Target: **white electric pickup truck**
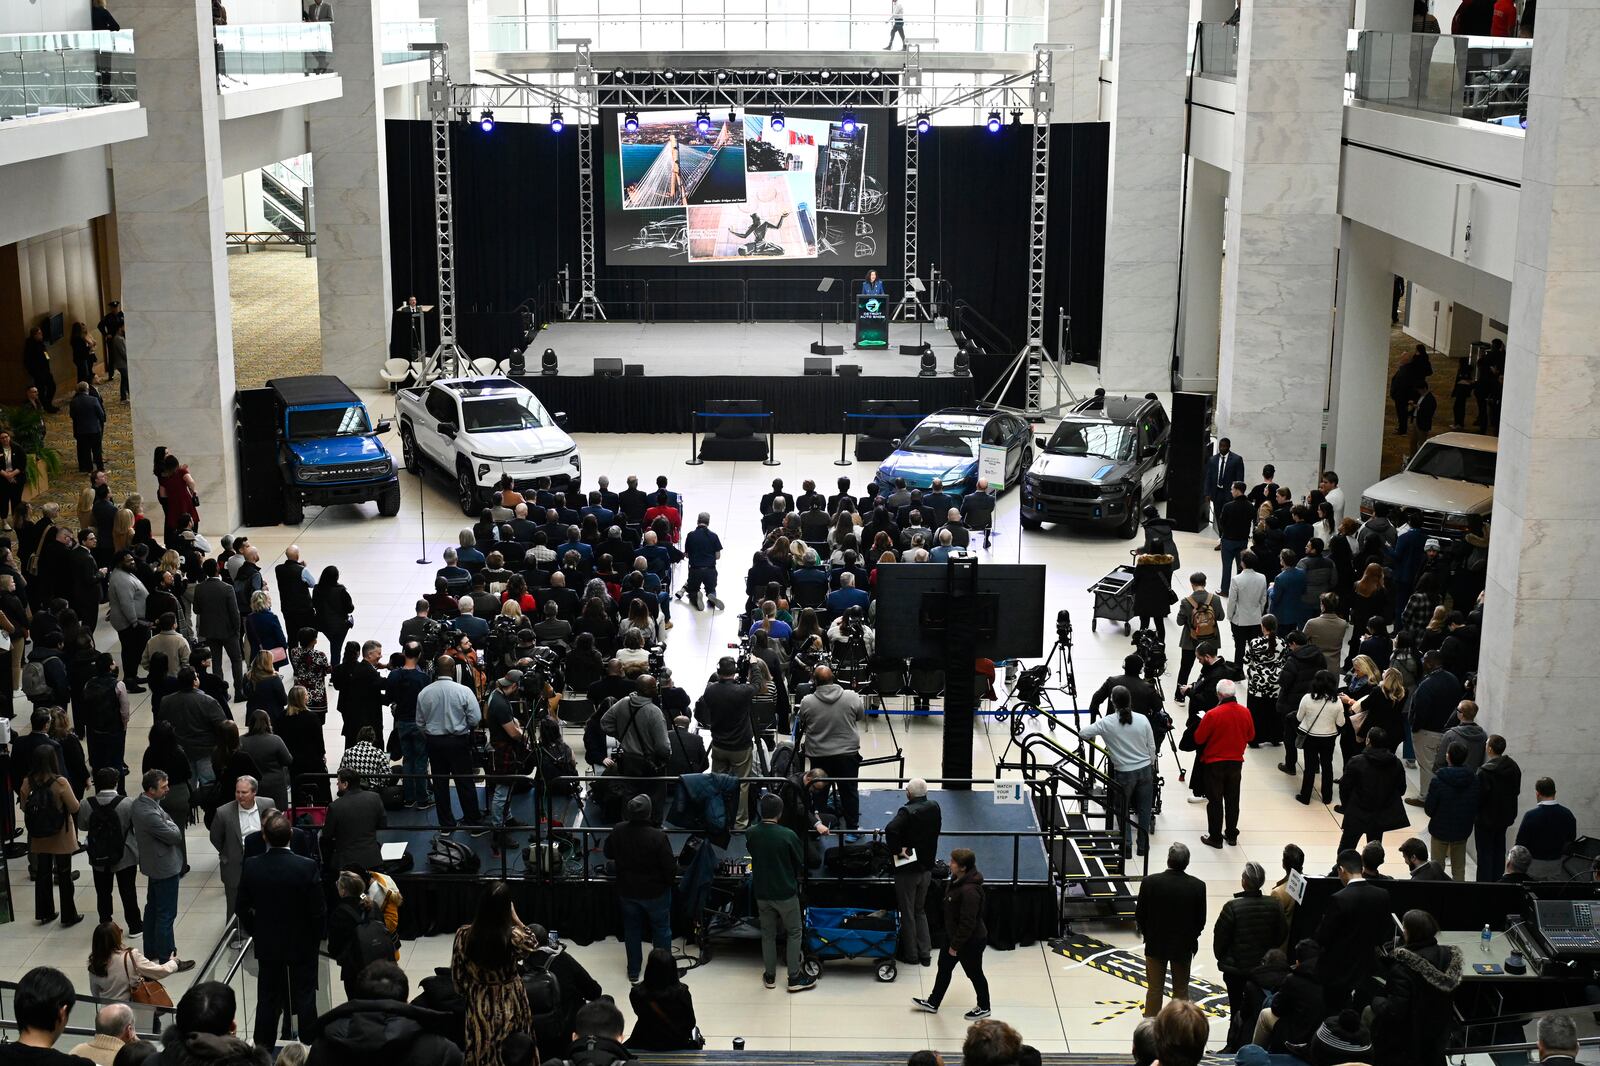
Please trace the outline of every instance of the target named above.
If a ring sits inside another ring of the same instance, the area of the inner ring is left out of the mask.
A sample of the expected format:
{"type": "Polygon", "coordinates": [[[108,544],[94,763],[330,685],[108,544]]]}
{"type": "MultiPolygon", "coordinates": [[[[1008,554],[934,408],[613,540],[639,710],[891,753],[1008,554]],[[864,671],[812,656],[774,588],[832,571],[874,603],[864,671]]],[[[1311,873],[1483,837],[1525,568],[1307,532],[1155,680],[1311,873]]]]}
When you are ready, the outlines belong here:
{"type": "Polygon", "coordinates": [[[547,478],[554,489],[576,488],[581,482],[581,460],[576,443],[564,430],[565,415],[548,413],[534,393],[521,384],[501,376],[440,379],[426,386],[403,389],[397,394],[396,407],[404,466],[408,472],[420,475],[425,464],[432,464],[452,476],[463,513],[474,517],[488,504],[503,476],[509,475],[518,491],[531,490],[538,478],[547,478]]]}

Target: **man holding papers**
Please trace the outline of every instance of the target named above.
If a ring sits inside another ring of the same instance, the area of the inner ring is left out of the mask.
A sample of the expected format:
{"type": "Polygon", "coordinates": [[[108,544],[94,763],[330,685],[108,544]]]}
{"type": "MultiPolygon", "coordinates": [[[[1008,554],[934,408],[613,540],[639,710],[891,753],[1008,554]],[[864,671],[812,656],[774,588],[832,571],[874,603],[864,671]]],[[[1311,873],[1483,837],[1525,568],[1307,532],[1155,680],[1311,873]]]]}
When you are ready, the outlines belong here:
{"type": "Polygon", "coordinates": [[[885,828],[886,842],[894,858],[896,900],[901,922],[898,944],[901,961],[927,966],[931,964],[932,947],[925,907],[942,824],[942,810],[936,802],[928,798],[928,784],[920,778],[909,781],[906,788],[907,801],[896,813],[885,828]]]}

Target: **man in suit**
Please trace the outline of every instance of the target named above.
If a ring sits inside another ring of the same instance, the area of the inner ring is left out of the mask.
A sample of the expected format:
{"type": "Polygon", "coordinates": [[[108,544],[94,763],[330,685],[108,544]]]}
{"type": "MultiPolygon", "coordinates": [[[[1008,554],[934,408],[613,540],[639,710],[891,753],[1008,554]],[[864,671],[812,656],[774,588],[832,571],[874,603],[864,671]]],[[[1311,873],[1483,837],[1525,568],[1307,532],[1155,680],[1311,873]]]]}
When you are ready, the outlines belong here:
{"type": "Polygon", "coordinates": [[[1136,926],[1145,942],[1147,989],[1143,1016],[1152,1018],[1160,1011],[1167,972],[1171,967],[1174,1000],[1189,999],[1190,962],[1198,949],[1199,937],[1206,924],[1206,887],[1203,881],[1186,872],[1190,859],[1189,849],[1183,843],[1174,843],[1169,847],[1166,870],[1148,877],[1143,881],[1136,903],[1136,926]]]}
{"type": "Polygon", "coordinates": [[[254,1043],[267,1049],[275,1046],[278,1023],[287,1005],[296,1013],[302,1037],[316,1034],[317,959],[325,928],[326,905],[316,862],[291,852],[292,828],[287,817],[275,811],[263,819],[262,833],[268,845],[266,853],[246,861],[238,886],[237,909],[241,928],[255,938],[259,971],[254,1043]]]}
{"type": "Polygon", "coordinates": [[[331,848],[333,865],[338,870],[358,868],[370,870],[381,867],[382,859],[377,831],[386,826],[386,813],[381,797],[363,786],[362,775],[347,767],[338,770],[337,781],[338,796],[328,810],[322,836],[331,848]]]}
{"type": "Polygon", "coordinates": [[[1579,1047],[1575,1024],[1572,1015],[1550,1014],[1540,1018],[1537,1027],[1537,1043],[1540,1063],[1544,1066],[1575,1066],[1579,1047]]]}
{"type": "Polygon", "coordinates": [[[983,532],[985,537],[985,547],[988,547],[992,528],[994,511],[997,501],[986,479],[980,478],[976,484],[975,491],[965,496],[962,501],[960,511],[961,522],[970,530],[983,532]]]}
{"type": "Polygon", "coordinates": [[[1362,878],[1362,855],[1352,848],[1338,853],[1337,875],[1343,887],[1330,897],[1314,938],[1322,948],[1320,971],[1325,990],[1325,1004],[1329,1012],[1337,1011],[1347,1004],[1354,989],[1374,974],[1376,950],[1393,940],[1395,931],[1388,892],[1362,878]]]}
{"type": "Polygon", "coordinates": [[[0,521],[9,526],[11,516],[20,505],[25,485],[24,467],[27,460],[21,449],[15,446],[9,432],[0,428],[0,521]]]}
{"type": "MultiPolygon", "coordinates": [[[[1244,459],[1232,452],[1230,438],[1223,437],[1218,440],[1215,453],[1207,460],[1206,467],[1205,494],[1212,504],[1213,525],[1220,530],[1220,514],[1232,497],[1232,487],[1235,482],[1243,482],[1245,475],[1244,459]]],[[[1219,538],[1218,551],[1222,547],[1219,538]]]]}
{"type": "MultiPolygon", "coordinates": [[[[285,561],[273,568],[278,592],[277,604],[283,615],[287,636],[292,645],[298,641],[298,634],[304,628],[316,629],[316,618],[312,603],[312,591],[315,583],[308,568],[301,560],[299,545],[290,545],[285,551],[285,561]]],[[[332,654],[337,657],[343,650],[339,648],[332,648],[332,654]]]]}
{"type": "Polygon", "coordinates": [[[243,775],[236,780],[234,789],[235,801],[224,805],[217,810],[210,827],[210,839],[219,856],[219,871],[224,887],[227,913],[230,917],[237,912],[237,897],[244,860],[245,839],[261,830],[264,816],[275,809],[275,801],[257,795],[258,783],[254,777],[243,775]]]}
{"type": "Polygon", "coordinates": [[[837,479],[838,493],[827,498],[826,509],[829,515],[836,515],[842,507],[852,512],[856,511],[857,504],[856,499],[850,492],[851,484],[851,479],[847,477],[841,477],[837,479]]]}
{"type": "Polygon", "coordinates": [[[202,579],[194,588],[195,637],[211,649],[213,663],[219,668],[225,651],[232,669],[233,690],[236,700],[243,701],[243,652],[241,640],[242,626],[239,610],[232,586],[221,578],[217,560],[208,558],[202,564],[202,579]]]}
{"type": "Polygon", "coordinates": [[[704,739],[693,727],[691,720],[687,715],[680,715],[674,719],[668,732],[669,752],[663,774],[672,777],[705,772],[709,769],[710,763],[704,739]]]}

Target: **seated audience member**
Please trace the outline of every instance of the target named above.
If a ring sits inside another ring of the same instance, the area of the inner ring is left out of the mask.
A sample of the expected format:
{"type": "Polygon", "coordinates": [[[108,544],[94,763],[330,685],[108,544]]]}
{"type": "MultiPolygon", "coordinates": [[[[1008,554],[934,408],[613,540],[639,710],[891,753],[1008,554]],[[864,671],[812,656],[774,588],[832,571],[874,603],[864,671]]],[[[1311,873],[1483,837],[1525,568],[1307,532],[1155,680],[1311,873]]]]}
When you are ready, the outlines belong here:
{"type": "Polygon", "coordinates": [[[664,1051],[698,1050],[705,1044],[697,1029],[692,997],[689,988],[682,981],[669,951],[657,948],[648,955],[641,981],[630,990],[630,1003],[636,1018],[635,1027],[625,1043],[629,1050],[664,1051]]]}
{"type": "Polygon", "coordinates": [[[622,1013],[610,996],[601,996],[585,1005],[578,1011],[574,1028],[574,1038],[565,1055],[565,1061],[591,1066],[612,1066],[635,1058],[622,1043],[625,1021],[622,1013]]]}
{"type": "Polygon", "coordinates": [[[69,1013],[76,1000],[76,990],[66,975],[52,967],[40,966],[32,969],[23,975],[12,995],[12,1009],[16,1022],[19,1039],[14,1043],[0,1044],[0,1064],[7,1066],[33,1066],[82,1066],[82,1059],[53,1049],[66,1028],[69,1013]]]}
{"type": "Polygon", "coordinates": [[[306,1066],[462,1066],[464,1053],[448,1037],[454,1022],[448,1014],[408,1003],[410,986],[405,972],[392,961],[380,960],[368,964],[354,979],[355,998],[323,1015],[318,1021],[318,1034],[310,1050],[306,1066]]]}
{"type": "Polygon", "coordinates": [[[230,986],[216,981],[205,981],[192,986],[178,1001],[173,1024],[162,1035],[163,1053],[161,1060],[163,1066],[200,1066],[207,1063],[225,1063],[229,1066],[271,1066],[272,1058],[266,1049],[252,1046],[236,1037],[237,1003],[235,992],[230,986]]]}
{"type": "Polygon", "coordinates": [[[119,1052],[128,1045],[138,1042],[132,1010],[127,1004],[117,1003],[103,1006],[95,1013],[95,1036],[90,1040],[79,1044],[72,1049],[71,1055],[94,1062],[102,1066],[112,1066],[117,1061],[119,1052]]]}
{"type": "Polygon", "coordinates": [[[570,1045],[578,1013],[587,1003],[602,998],[603,990],[577,958],[560,943],[551,944],[546,927],[530,922],[528,928],[531,937],[541,946],[532,953],[528,965],[530,969],[546,968],[553,975],[559,987],[561,998],[560,1008],[545,1026],[536,1015],[535,1025],[541,1061],[552,1062],[559,1060],[570,1045]]]}
{"type": "Polygon", "coordinates": [[[1037,1050],[1023,1044],[1020,1033],[1010,1025],[997,1019],[989,1018],[976,1021],[968,1027],[962,1046],[962,1066],[1018,1066],[1031,1061],[1037,1065],[1039,1058],[1037,1050]]]}
{"type": "Polygon", "coordinates": [[[1205,1015],[1198,1006],[1186,1000],[1173,999],[1166,1002],[1155,1018],[1153,1026],[1159,1064],[1163,1066],[1197,1066],[1205,1052],[1205,1046],[1210,1034],[1210,1027],[1205,1015]]]}

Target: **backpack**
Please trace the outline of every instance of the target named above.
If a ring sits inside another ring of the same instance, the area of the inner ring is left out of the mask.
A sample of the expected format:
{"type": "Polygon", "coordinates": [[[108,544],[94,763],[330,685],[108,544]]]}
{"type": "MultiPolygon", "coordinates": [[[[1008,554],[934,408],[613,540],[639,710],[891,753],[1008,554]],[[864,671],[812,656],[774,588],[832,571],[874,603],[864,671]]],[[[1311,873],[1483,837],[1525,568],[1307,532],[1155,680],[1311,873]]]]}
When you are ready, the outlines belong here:
{"type": "Polygon", "coordinates": [[[124,797],[119,796],[103,806],[91,797],[87,801],[91,809],[87,827],[86,848],[90,866],[99,869],[111,869],[120,863],[125,849],[125,833],[116,809],[124,797]]]}
{"type": "Polygon", "coordinates": [[[427,857],[429,867],[435,872],[451,874],[475,874],[481,865],[478,856],[468,846],[437,833],[432,839],[427,857]]]}
{"type": "Polygon", "coordinates": [[[43,659],[31,660],[24,666],[21,677],[21,685],[24,694],[32,700],[44,700],[53,698],[54,690],[48,680],[45,663],[56,656],[47,656],[43,659]]]}
{"type": "Polygon", "coordinates": [[[1188,627],[1188,634],[1192,639],[1198,640],[1216,635],[1217,631],[1217,623],[1214,597],[1209,597],[1203,602],[1196,599],[1194,594],[1186,598],[1190,608],[1188,627]]]}
{"type": "Polygon", "coordinates": [[[827,849],[823,857],[825,871],[831,876],[858,878],[884,876],[892,869],[892,859],[888,846],[879,841],[869,843],[840,845],[827,849]]]}
{"type": "Polygon", "coordinates": [[[396,948],[394,939],[382,919],[370,915],[355,927],[353,938],[339,961],[343,965],[352,967],[358,973],[374,961],[394,961],[396,948]]]}
{"type": "Polygon", "coordinates": [[[91,679],[85,684],[82,698],[85,723],[93,733],[113,733],[121,731],[123,727],[120,708],[115,689],[117,678],[108,676],[98,676],[91,679]]]}
{"type": "Polygon", "coordinates": [[[577,777],[577,767],[574,759],[567,750],[542,746],[537,751],[538,772],[551,794],[568,797],[577,795],[579,788],[579,782],[572,779],[577,777]]]}
{"type": "Polygon", "coordinates": [[[66,824],[65,810],[56,798],[52,787],[35,787],[31,785],[29,795],[24,805],[24,823],[30,837],[42,839],[52,837],[60,833],[66,824]]]}
{"type": "Polygon", "coordinates": [[[544,951],[534,953],[524,965],[522,977],[532,1018],[532,1030],[536,1039],[559,1036],[571,1031],[566,1022],[561,987],[558,979],[549,969],[553,955],[544,951]]]}

